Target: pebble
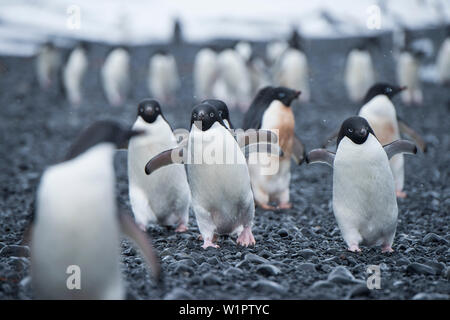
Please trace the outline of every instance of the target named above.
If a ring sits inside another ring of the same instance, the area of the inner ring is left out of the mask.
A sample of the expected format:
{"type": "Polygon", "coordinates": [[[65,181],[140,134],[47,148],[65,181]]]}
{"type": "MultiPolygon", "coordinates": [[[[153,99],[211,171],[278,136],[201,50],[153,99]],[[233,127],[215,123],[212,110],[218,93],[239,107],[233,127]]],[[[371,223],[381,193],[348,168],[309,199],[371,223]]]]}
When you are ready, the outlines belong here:
{"type": "Polygon", "coordinates": [[[333,282],[339,284],[348,284],[355,283],[355,278],[352,274],[346,267],[342,266],[338,266],[334,268],[331,271],[328,276],[328,281],[333,282]]]}
{"type": "Polygon", "coordinates": [[[289,234],[287,230],[283,228],[278,231],[278,235],[283,238],[288,236],[289,234]]]}
{"type": "Polygon", "coordinates": [[[221,285],[222,283],[222,282],[219,277],[211,273],[206,273],[202,278],[202,283],[205,285],[221,285]]]}
{"type": "Polygon", "coordinates": [[[270,262],[268,260],[257,255],[252,253],[247,253],[244,259],[247,261],[254,263],[261,264],[265,264],[270,262]]]}
{"type": "Polygon", "coordinates": [[[435,275],[436,273],[434,269],[426,265],[418,263],[413,263],[409,265],[408,265],[406,269],[406,272],[409,273],[421,274],[428,275],[435,275]]]}
{"type": "Polygon", "coordinates": [[[316,265],[312,263],[302,263],[298,265],[298,269],[302,271],[311,272],[316,272],[316,265]]]}
{"type": "Polygon", "coordinates": [[[0,257],[29,257],[29,247],[25,246],[13,245],[7,245],[0,249],[0,257]]]}
{"type": "Polygon", "coordinates": [[[313,256],[315,256],[315,252],[313,250],[309,249],[304,249],[298,252],[298,254],[304,258],[307,259],[313,256]]]}
{"type": "Polygon", "coordinates": [[[435,242],[443,244],[448,244],[448,241],[444,238],[434,233],[427,233],[429,234],[425,235],[422,242],[425,244],[427,244],[435,242]]]}
{"type": "Polygon", "coordinates": [[[285,287],[275,282],[268,280],[258,280],[252,284],[252,288],[256,290],[259,290],[264,291],[269,293],[274,292],[281,294],[283,294],[287,291],[285,287]]]}
{"type": "Polygon", "coordinates": [[[446,294],[434,293],[419,293],[415,295],[414,295],[412,299],[413,300],[448,300],[450,299],[450,295],[446,294]]]}
{"type": "Polygon", "coordinates": [[[261,264],[256,268],[256,272],[265,276],[272,276],[277,275],[281,273],[281,270],[278,268],[270,264],[261,264]]]}
{"type": "Polygon", "coordinates": [[[195,299],[194,296],[184,289],[180,288],[176,288],[174,289],[164,296],[163,300],[191,300],[195,299]]]}
{"type": "Polygon", "coordinates": [[[239,276],[243,274],[244,273],[241,269],[234,267],[230,267],[224,271],[224,275],[227,276],[239,276]]]}

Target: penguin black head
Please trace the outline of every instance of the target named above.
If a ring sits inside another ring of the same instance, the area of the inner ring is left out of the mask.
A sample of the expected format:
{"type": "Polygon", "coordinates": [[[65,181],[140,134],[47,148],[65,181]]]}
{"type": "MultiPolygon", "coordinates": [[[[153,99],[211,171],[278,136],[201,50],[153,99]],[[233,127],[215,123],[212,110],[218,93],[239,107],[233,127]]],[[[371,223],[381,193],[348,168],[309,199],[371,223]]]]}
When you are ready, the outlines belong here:
{"type": "Polygon", "coordinates": [[[218,110],[212,105],[208,103],[200,103],[193,108],[191,116],[191,128],[193,123],[194,124],[203,131],[209,130],[215,122],[219,122],[222,126],[226,127],[222,119],[219,114],[218,110]],[[198,127],[199,123],[201,123],[201,127],[198,127]]]}
{"type": "Polygon", "coordinates": [[[64,160],[70,160],[78,156],[93,147],[102,143],[110,143],[119,148],[125,147],[130,139],[135,136],[144,133],[141,131],[130,130],[122,128],[118,123],[112,121],[102,120],[94,123],[84,130],[70,148],[64,160]]]}
{"type": "Polygon", "coordinates": [[[364,104],[371,100],[373,98],[378,95],[384,95],[391,99],[397,94],[402,91],[406,89],[406,87],[401,87],[384,83],[378,83],[374,85],[368,90],[368,91],[364,99],[364,104]]]}
{"type": "Polygon", "coordinates": [[[149,123],[153,123],[157,118],[160,114],[162,117],[162,113],[160,105],[158,101],[151,99],[143,99],[138,105],[138,116],[140,116],[145,122],[149,123]]]}
{"type": "Polygon", "coordinates": [[[360,144],[364,143],[367,139],[370,133],[375,136],[374,132],[365,118],[356,116],[346,119],[342,124],[338,135],[337,144],[338,147],[340,142],[344,137],[347,137],[356,144],[360,144]]]}
{"type": "Polygon", "coordinates": [[[216,99],[208,99],[201,102],[204,103],[209,104],[216,108],[218,112],[220,117],[224,120],[227,120],[230,125],[231,130],[233,127],[230,120],[229,114],[229,110],[227,106],[223,101],[216,99]]]}
{"type": "Polygon", "coordinates": [[[301,92],[289,88],[283,87],[268,87],[270,92],[268,96],[269,100],[270,100],[269,105],[273,100],[277,100],[283,103],[284,105],[289,107],[293,101],[293,100],[297,99],[301,92]]]}

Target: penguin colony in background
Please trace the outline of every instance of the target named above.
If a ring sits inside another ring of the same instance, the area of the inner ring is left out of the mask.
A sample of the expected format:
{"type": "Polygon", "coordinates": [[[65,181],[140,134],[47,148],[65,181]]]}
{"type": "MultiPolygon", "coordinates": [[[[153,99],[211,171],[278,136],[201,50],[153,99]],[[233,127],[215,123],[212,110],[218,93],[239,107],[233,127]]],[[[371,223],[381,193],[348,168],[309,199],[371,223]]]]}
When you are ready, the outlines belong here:
{"type": "MultiPolygon", "coordinates": [[[[193,75],[196,97],[200,102],[192,108],[189,130],[179,140],[163,115],[163,107],[180,85],[174,56],[166,52],[156,52],[149,60],[149,90],[156,99],[145,99],[138,103],[136,121],[130,129],[124,129],[115,122],[99,121],[84,130],[74,143],[63,161],[45,169],[36,196],[35,213],[23,240],[31,242],[31,272],[34,291],[38,298],[92,299],[123,299],[125,294],[119,266],[119,236],[121,231],[132,238],[140,248],[156,280],[160,273],[157,256],[145,231],[151,222],[174,227],[176,233],[188,230],[189,208],[193,209],[204,248],[219,248],[218,235],[235,235],[237,245],[251,246],[256,244],[252,231],[256,206],[275,211],[292,208],[289,198],[291,159],[297,164],[322,162],[333,167],[333,212],[348,250],[359,253],[361,246],[381,246],[382,252],[392,252],[398,217],[397,197],[404,197],[404,153],[415,154],[418,148],[425,152],[426,144],[420,136],[397,116],[393,98],[407,90],[406,86],[377,83],[374,76],[361,81],[361,69],[374,73],[369,51],[363,48],[353,49],[348,55],[345,79],[350,99],[360,102],[359,114],[345,120],[337,132],[336,152],[321,148],[308,152],[295,132],[294,102],[306,94],[305,102],[309,99],[308,66],[297,32],[293,34],[289,42],[277,41],[267,45],[267,60],[255,56],[249,43],[241,42],[230,48],[220,51],[210,48],[201,49],[195,59],[193,75]],[[119,211],[116,204],[113,156],[117,149],[128,149],[129,195],[133,217],[119,211]],[[80,266],[87,281],[81,290],[66,290],[67,266],[80,266]],[[245,112],[242,132],[233,130],[227,101],[217,98],[222,94],[245,112]],[[206,146],[220,146],[221,162],[209,163],[202,148],[206,146]],[[268,85],[268,74],[275,75],[280,85],[268,85]],[[272,64],[272,72],[265,74],[266,63],[272,64]],[[274,163],[276,170],[268,173],[263,172],[274,163]],[[401,140],[401,132],[415,141],[401,140]]],[[[81,44],[73,49],[64,64],[53,46],[47,44],[37,58],[38,82],[44,88],[49,86],[61,67],[64,90],[70,102],[76,106],[82,102],[82,80],[88,65],[85,45],[81,44]]],[[[121,46],[112,50],[107,56],[101,72],[105,95],[111,105],[124,104],[129,87],[129,52],[121,46]]],[[[449,41],[447,37],[438,53],[441,83],[449,82],[449,41]]],[[[410,100],[418,103],[418,95],[413,94],[410,100]]]]}

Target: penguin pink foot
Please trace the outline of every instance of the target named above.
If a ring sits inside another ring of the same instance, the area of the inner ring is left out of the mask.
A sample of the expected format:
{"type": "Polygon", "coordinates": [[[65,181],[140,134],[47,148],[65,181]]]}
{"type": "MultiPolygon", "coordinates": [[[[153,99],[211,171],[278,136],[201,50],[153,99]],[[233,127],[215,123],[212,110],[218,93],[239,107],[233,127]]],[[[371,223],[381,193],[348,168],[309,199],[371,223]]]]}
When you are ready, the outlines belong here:
{"type": "Polygon", "coordinates": [[[349,251],[354,252],[360,252],[362,251],[359,247],[358,245],[350,245],[350,247],[348,249],[349,251]]]}
{"type": "Polygon", "coordinates": [[[278,209],[291,209],[293,205],[291,205],[293,204],[289,202],[287,203],[281,203],[278,205],[278,209]]]}
{"type": "Polygon", "coordinates": [[[382,248],[382,253],[390,253],[394,252],[394,251],[390,245],[384,245],[382,248]]]}
{"type": "Polygon", "coordinates": [[[207,249],[208,247],[219,248],[219,245],[215,244],[210,240],[205,240],[203,245],[202,246],[203,249],[207,249]]]}
{"type": "Polygon", "coordinates": [[[184,223],[180,223],[175,230],[175,232],[185,232],[189,229],[188,228],[184,223]]]}
{"type": "Polygon", "coordinates": [[[262,203],[256,202],[256,205],[261,208],[265,210],[275,210],[276,208],[270,205],[262,203]]]}
{"type": "Polygon", "coordinates": [[[256,243],[250,227],[245,227],[239,236],[237,240],[237,244],[247,247],[250,245],[255,245],[256,243]]]}
{"type": "Polygon", "coordinates": [[[407,196],[407,194],[403,191],[396,191],[396,194],[397,198],[406,198],[407,196]]]}

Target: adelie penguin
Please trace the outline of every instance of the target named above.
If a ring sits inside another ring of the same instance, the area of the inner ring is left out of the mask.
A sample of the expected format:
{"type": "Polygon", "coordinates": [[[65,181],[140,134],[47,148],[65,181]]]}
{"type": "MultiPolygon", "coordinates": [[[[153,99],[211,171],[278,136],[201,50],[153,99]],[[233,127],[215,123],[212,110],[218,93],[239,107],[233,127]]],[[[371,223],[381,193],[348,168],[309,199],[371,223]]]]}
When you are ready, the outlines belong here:
{"type": "Polygon", "coordinates": [[[195,98],[200,101],[209,97],[213,96],[213,88],[216,80],[218,76],[218,69],[217,54],[212,48],[203,48],[196,54],[194,62],[193,73],[194,86],[195,98]]]}
{"type": "Polygon", "coordinates": [[[67,98],[72,105],[77,106],[81,103],[83,98],[82,89],[83,80],[88,67],[87,48],[87,44],[82,42],[73,49],[68,57],[67,61],[65,65],[62,70],[62,80],[64,92],[67,98]]]}
{"type": "Polygon", "coordinates": [[[288,43],[289,43],[289,48],[287,48],[279,58],[274,68],[274,81],[277,85],[292,88],[298,88],[302,93],[299,99],[302,102],[307,102],[310,98],[309,75],[309,71],[308,60],[302,48],[300,36],[296,29],[294,29],[288,43]]]}
{"type": "Polygon", "coordinates": [[[43,173],[37,192],[34,217],[25,240],[31,240],[31,278],[35,297],[41,299],[123,299],[125,295],[125,287],[121,276],[120,257],[120,231],[128,234],[140,247],[155,276],[158,277],[160,268],[157,257],[146,234],[140,231],[129,215],[118,212],[115,195],[115,177],[113,158],[116,148],[126,145],[129,139],[141,133],[123,129],[114,122],[99,121],[87,128],[73,144],[63,162],[51,166],[43,173]],[[67,285],[71,272],[77,272],[79,279],[74,281],[75,289],[67,285]]]}
{"type": "Polygon", "coordinates": [[[130,85],[130,58],[128,50],[124,47],[118,47],[110,51],[106,58],[101,70],[101,78],[105,95],[110,105],[115,106],[121,106],[126,100],[130,85]]]}
{"type": "Polygon", "coordinates": [[[165,103],[173,103],[173,97],[176,96],[176,92],[180,85],[180,81],[176,61],[173,55],[165,51],[161,50],[151,56],[149,63],[148,86],[150,94],[157,99],[165,103]]]}
{"type": "Polygon", "coordinates": [[[136,220],[141,229],[146,230],[148,223],[156,223],[169,226],[176,225],[176,232],[182,232],[187,230],[188,224],[191,195],[185,171],[183,165],[176,165],[159,170],[150,176],[144,174],[143,169],[149,159],[166,150],[171,149],[177,146],[177,142],[170,126],[164,117],[159,103],[155,100],[145,99],[138,104],[137,118],[132,130],[139,130],[144,133],[130,142],[128,148],[128,167],[130,203],[136,220]]]}
{"type": "MultiPolygon", "coordinates": [[[[245,154],[252,151],[247,149],[255,145],[254,151],[258,151],[261,144],[246,145],[246,152],[241,151],[240,146],[233,135],[226,127],[216,108],[208,103],[201,103],[192,109],[190,133],[186,145],[164,152],[150,160],[145,167],[145,172],[150,175],[161,167],[176,163],[186,163],[188,178],[192,194],[192,202],[198,226],[204,242],[202,248],[214,247],[219,248],[215,242],[217,235],[238,235],[237,243],[243,246],[255,245],[255,240],[252,233],[252,228],[254,213],[254,203],[249,174],[245,159],[245,154]]],[[[267,144],[267,151],[272,153],[271,145],[267,144]]],[[[270,142],[272,136],[267,136],[270,142]]],[[[277,152],[276,147],[273,152],[277,152]]]]}
{"type": "Polygon", "coordinates": [[[223,101],[216,99],[207,99],[201,102],[204,103],[214,106],[217,110],[227,129],[234,129],[230,119],[229,110],[227,106],[223,101]]]}
{"type": "Polygon", "coordinates": [[[450,85],[450,26],[447,26],[446,33],[447,31],[446,37],[443,42],[439,50],[437,57],[436,63],[436,67],[438,75],[438,79],[441,84],[450,85]]]}
{"type": "MultiPolygon", "coordinates": [[[[405,134],[412,138],[418,147],[424,152],[426,152],[427,146],[419,134],[418,134],[402,120],[397,115],[395,107],[391,99],[404,90],[406,88],[384,83],[377,83],[370,88],[366,94],[358,115],[365,118],[369,122],[381,144],[385,145],[394,141],[400,139],[400,133],[405,134]]],[[[404,158],[402,154],[394,155],[390,160],[390,164],[394,177],[396,188],[396,193],[398,197],[403,198],[407,196],[403,190],[404,184],[404,158]]]]}
{"type": "Polygon", "coordinates": [[[278,209],[288,209],[292,207],[290,201],[289,188],[291,175],[290,171],[291,165],[291,156],[300,165],[303,161],[305,153],[305,149],[301,141],[295,134],[295,121],[294,114],[290,106],[293,101],[299,97],[301,91],[297,91],[284,87],[271,87],[269,86],[259,91],[244,118],[243,130],[254,129],[278,130],[278,134],[279,144],[283,152],[283,157],[279,158],[277,156],[262,154],[251,154],[248,162],[252,186],[256,204],[264,209],[272,210],[276,207],[270,206],[271,201],[277,202],[278,209]]]}
{"type": "Polygon", "coordinates": [[[376,78],[373,64],[370,49],[378,42],[373,38],[369,38],[362,43],[354,48],[348,53],[345,69],[345,83],[348,95],[351,101],[356,102],[360,102],[364,98],[364,94],[368,91],[371,86],[375,84],[376,78]]]}
{"type": "Polygon", "coordinates": [[[353,252],[359,252],[361,244],[369,246],[382,246],[382,252],[393,252],[392,245],[396,231],[398,210],[395,192],[395,183],[389,164],[389,158],[399,153],[408,153],[415,154],[418,148],[412,143],[405,140],[397,140],[383,147],[378,140],[367,120],[362,117],[356,116],[344,121],[339,132],[337,149],[336,154],[324,149],[316,149],[309,152],[306,159],[307,163],[322,162],[333,167],[333,210],[340,230],[349,250],[353,252]]]}

